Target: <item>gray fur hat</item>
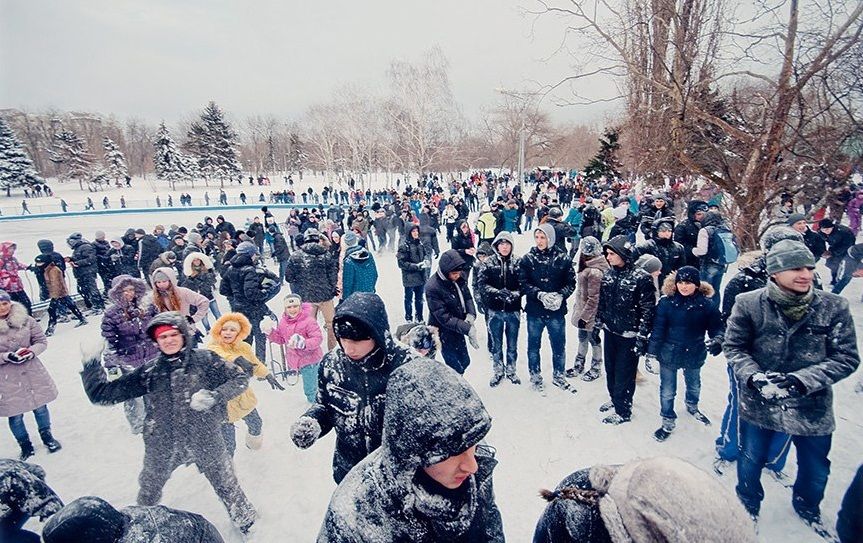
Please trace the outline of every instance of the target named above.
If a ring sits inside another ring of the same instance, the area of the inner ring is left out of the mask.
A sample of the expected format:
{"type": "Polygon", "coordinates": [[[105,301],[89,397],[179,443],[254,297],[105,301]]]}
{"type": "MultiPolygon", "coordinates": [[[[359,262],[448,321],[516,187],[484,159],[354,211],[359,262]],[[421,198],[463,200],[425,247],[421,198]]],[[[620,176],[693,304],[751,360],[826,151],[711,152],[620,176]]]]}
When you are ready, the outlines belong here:
{"type": "Polygon", "coordinates": [[[601,242],[596,238],[592,236],[587,236],[582,238],[579,245],[579,249],[584,256],[593,257],[602,255],[603,251],[601,242]]]}
{"type": "Polygon", "coordinates": [[[815,267],[816,261],[812,253],[802,241],[786,240],[778,241],[769,251],[766,256],[766,263],[767,273],[770,275],[783,271],[805,267],[810,269],[815,267]]]}
{"type": "Polygon", "coordinates": [[[636,259],[635,266],[642,269],[648,273],[654,273],[661,270],[662,266],[662,262],[655,255],[645,254],[636,259]]]}

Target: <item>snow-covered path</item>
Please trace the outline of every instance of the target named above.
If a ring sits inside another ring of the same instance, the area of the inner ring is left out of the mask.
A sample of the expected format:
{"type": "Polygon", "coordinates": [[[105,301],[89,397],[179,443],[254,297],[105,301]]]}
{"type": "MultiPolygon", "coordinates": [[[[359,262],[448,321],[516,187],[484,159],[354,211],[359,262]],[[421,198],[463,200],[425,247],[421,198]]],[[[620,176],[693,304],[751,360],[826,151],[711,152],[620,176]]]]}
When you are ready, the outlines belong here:
{"type": "MultiPolygon", "coordinates": [[[[598,407],[607,399],[604,378],[592,383],[573,381],[579,392],[575,396],[550,387],[546,398],[530,391],[527,385],[515,386],[505,382],[495,389],[488,387],[491,363],[487,352],[471,351],[472,363],[465,376],[482,397],[494,420],[488,443],[497,449],[496,493],[508,541],[529,541],[544,504],[536,494],[540,487],[553,487],[566,475],[580,467],[664,454],[681,456],[710,472],[714,453],[713,445],[726,401],[727,381],[724,358],[710,358],[702,371],[702,410],[715,424],[707,428],[682,413],[675,433],[663,444],[653,441],[652,434],[659,424],[658,376],[646,375],[647,381],[637,387],[632,423],[616,427],[601,425],[598,407]]],[[[98,318],[87,326],[78,330],[62,323],[42,359],[57,382],[61,396],[50,405],[55,437],[63,443],[63,451],[49,456],[40,443],[33,461],[46,467],[48,482],[65,501],[93,493],[119,506],[134,503],[143,452],[141,438],[130,434],[121,406],[110,408],[89,405],[80,383],[78,343],[85,337],[99,335],[98,318]]],[[[254,541],[314,541],[334,486],[330,468],[334,441],[332,433],[306,451],[299,450],[289,441],[288,428],[307,405],[298,386],[284,392],[272,391],[266,383],[254,382],[264,423],[264,446],[258,452],[239,447],[235,460],[239,479],[261,515],[254,541]]],[[[172,213],[51,219],[3,222],[1,239],[18,242],[20,260],[30,262],[37,252],[36,239],[52,238],[61,253],[67,253],[63,242],[71,231],[80,231],[90,240],[97,229],[105,230],[109,237],[119,235],[129,226],[149,229],[156,223],[194,224],[202,219],[201,213],[178,210],[172,213]]],[[[831,455],[832,471],[822,508],[825,521],[833,525],[840,500],[863,456],[863,423],[854,413],[863,408],[863,396],[852,393],[859,373],[835,387],[837,424],[831,455]]],[[[218,527],[227,541],[242,541],[207,482],[194,468],[179,468],[165,488],[163,504],[202,513],[218,527]]],[[[764,476],[766,495],[761,517],[760,536],[763,541],[820,541],[797,518],[792,509],[790,491],[764,476]]],[[[400,323],[403,291],[393,253],[376,254],[380,276],[378,288],[389,309],[391,329],[400,323]]],[[[857,322],[858,336],[863,337],[863,307],[859,301],[863,284],[855,281],[846,290],[857,322]]],[[[17,446],[9,431],[1,431],[0,457],[17,457],[17,446]]],[[[526,325],[521,326],[518,372],[526,382],[526,325]]],[[[571,364],[576,348],[575,332],[568,328],[567,363],[571,364]]],[[[236,211],[223,214],[239,227],[250,213],[236,211]]],[[[544,342],[543,371],[550,383],[550,350],[544,342]]],[[[522,254],[528,249],[529,238],[517,235],[515,253],[522,254]]],[[[732,492],[736,479],[733,470],[721,479],[732,492]]],[[[32,416],[25,418],[32,437],[37,437],[32,416]]],[[[269,305],[281,313],[279,296],[269,305]]],[[[796,472],[792,455],[787,471],[792,475],[796,472]]],[[[684,413],[680,391],[678,412],[684,413]]],[[[239,443],[245,429],[238,425],[239,443]]]]}

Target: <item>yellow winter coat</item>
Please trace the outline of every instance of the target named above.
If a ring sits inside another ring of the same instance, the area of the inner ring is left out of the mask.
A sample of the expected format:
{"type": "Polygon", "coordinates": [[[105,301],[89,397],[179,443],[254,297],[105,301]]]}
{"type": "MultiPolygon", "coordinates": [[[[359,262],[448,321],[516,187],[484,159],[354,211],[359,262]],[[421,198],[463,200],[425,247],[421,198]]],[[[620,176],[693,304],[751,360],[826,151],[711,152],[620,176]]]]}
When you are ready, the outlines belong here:
{"type": "MultiPolygon", "coordinates": [[[[251,332],[251,325],[248,319],[241,313],[226,313],[219,318],[212,327],[210,342],[206,347],[230,362],[241,356],[253,365],[253,377],[264,378],[269,374],[267,367],[257,358],[251,345],[243,341],[251,332]],[[223,344],[220,335],[224,323],[230,320],[237,321],[240,325],[240,331],[233,344],[223,344]]],[[[227,415],[229,424],[241,419],[251,412],[257,405],[257,399],[252,389],[248,387],[245,391],[227,403],[227,415]]]]}

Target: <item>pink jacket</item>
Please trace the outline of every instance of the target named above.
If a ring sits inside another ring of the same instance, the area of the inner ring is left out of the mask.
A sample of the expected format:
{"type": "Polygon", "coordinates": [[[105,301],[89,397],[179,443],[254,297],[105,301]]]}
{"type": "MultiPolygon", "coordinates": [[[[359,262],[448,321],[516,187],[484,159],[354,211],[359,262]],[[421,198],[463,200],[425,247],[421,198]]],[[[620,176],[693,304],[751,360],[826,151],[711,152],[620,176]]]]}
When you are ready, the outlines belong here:
{"type": "Polygon", "coordinates": [[[299,314],[292,318],[286,313],[283,314],[276,328],[269,334],[268,339],[273,342],[282,345],[286,345],[294,334],[298,334],[305,339],[305,349],[298,349],[285,346],[287,365],[292,369],[299,369],[306,366],[319,363],[324,356],[321,348],[322,338],[322,331],[316,319],[311,315],[312,307],[310,303],[303,303],[299,314]]]}

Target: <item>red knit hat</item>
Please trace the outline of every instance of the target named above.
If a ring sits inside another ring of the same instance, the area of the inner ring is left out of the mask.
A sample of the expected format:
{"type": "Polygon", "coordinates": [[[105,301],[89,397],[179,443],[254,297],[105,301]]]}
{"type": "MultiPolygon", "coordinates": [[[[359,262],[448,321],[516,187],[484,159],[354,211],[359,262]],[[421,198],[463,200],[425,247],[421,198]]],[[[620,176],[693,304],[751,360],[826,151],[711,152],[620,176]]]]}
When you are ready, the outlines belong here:
{"type": "Polygon", "coordinates": [[[158,336],[165,332],[169,330],[179,330],[178,326],[170,324],[161,324],[151,329],[150,334],[151,332],[151,338],[155,341],[158,336]]]}

